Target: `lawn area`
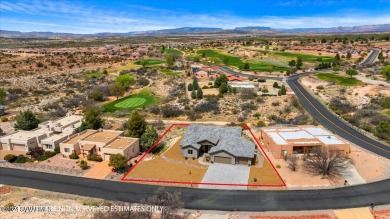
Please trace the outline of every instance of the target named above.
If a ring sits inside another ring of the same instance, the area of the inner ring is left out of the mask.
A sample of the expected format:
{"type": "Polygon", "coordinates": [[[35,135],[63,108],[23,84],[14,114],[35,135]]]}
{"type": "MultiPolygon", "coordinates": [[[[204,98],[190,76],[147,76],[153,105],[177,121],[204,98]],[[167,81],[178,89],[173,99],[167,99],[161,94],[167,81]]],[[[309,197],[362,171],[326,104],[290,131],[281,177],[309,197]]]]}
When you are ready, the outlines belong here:
{"type": "Polygon", "coordinates": [[[339,85],[352,86],[363,85],[365,84],[361,81],[355,78],[346,77],[334,74],[328,73],[319,73],[315,75],[320,79],[329,82],[334,82],[339,85]]]}
{"type": "Polygon", "coordinates": [[[176,76],[180,76],[181,74],[181,72],[179,72],[173,71],[169,69],[161,69],[160,71],[166,75],[167,76],[171,76],[175,77],[176,76]]]}
{"type": "MultiPolygon", "coordinates": [[[[206,57],[219,59],[218,60],[222,63],[224,63],[230,66],[234,66],[240,68],[238,69],[243,70],[243,65],[244,67],[245,62],[240,59],[239,57],[231,55],[225,54],[216,50],[206,49],[201,49],[203,50],[199,50],[196,52],[200,55],[204,53],[206,57]]],[[[275,65],[272,63],[260,60],[250,60],[248,61],[250,68],[251,71],[266,71],[270,72],[275,71],[284,71],[288,69],[288,67],[279,65],[275,65]]]]}
{"type": "Polygon", "coordinates": [[[282,182],[273,168],[269,162],[265,157],[264,160],[263,167],[259,168],[254,165],[253,164],[250,168],[250,172],[248,180],[248,184],[259,185],[266,185],[264,184],[273,185],[280,185],[283,183],[282,182]],[[254,178],[258,179],[256,180],[258,181],[254,182],[254,178]]]}
{"type": "Polygon", "coordinates": [[[83,77],[87,79],[92,78],[96,78],[103,77],[106,75],[102,72],[95,71],[91,72],[85,73],[84,72],[83,77]]]}
{"type": "Polygon", "coordinates": [[[141,65],[142,65],[143,61],[144,63],[145,61],[146,65],[155,65],[165,63],[165,61],[164,60],[148,59],[144,59],[139,61],[134,62],[134,64],[141,65]]]}
{"type": "Polygon", "coordinates": [[[179,50],[173,49],[165,49],[165,53],[169,55],[179,55],[179,56],[183,55],[183,52],[179,50]]]}
{"type": "Polygon", "coordinates": [[[287,52],[269,52],[270,56],[276,57],[280,56],[290,59],[288,60],[296,59],[299,57],[301,58],[303,62],[314,62],[319,61],[320,58],[321,60],[321,62],[329,62],[333,61],[333,57],[327,56],[319,56],[308,54],[293,53],[287,52]]]}
{"type": "Polygon", "coordinates": [[[113,112],[117,110],[124,109],[133,109],[145,106],[149,106],[155,104],[156,102],[156,97],[147,90],[142,90],[137,94],[133,94],[129,96],[120,99],[103,105],[103,108],[105,112],[113,112]]]}
{"type": "Polygon", "coordinates": [[[119,72],[123,70],[128,70],[137,68],[141,67],[139,65],[132,63],[127,63],[129,64],[119,66],[114,68],[111,68],[107,70],[109,72],[107,73],[119,72]]]}

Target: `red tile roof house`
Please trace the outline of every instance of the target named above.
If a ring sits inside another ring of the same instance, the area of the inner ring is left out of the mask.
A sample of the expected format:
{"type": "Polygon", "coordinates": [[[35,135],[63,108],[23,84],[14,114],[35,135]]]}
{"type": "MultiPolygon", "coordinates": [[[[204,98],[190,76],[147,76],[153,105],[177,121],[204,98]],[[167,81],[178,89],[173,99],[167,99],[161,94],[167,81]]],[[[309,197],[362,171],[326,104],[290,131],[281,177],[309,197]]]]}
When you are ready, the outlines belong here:
{"type": "Polygon", "coordinates": [[[242,137],[242,128],[238,127],[224,127],[200,125],[190,125],[187,130],[180,144],[182,155],[188,158],[197,158],[202,157],[207,154],[209,154],[211,159],[209,160],[213,163],[239,164],[248,165],[253,165],[255,162],[255,156],[257,156],[256,147],[254,143],[242,137]]]}
{"type": "Polygon", "coordinates": [[[232,75],[227,75],[228,80],[231,81],[243,81],[243,79],[241,77],[232,75]]]}

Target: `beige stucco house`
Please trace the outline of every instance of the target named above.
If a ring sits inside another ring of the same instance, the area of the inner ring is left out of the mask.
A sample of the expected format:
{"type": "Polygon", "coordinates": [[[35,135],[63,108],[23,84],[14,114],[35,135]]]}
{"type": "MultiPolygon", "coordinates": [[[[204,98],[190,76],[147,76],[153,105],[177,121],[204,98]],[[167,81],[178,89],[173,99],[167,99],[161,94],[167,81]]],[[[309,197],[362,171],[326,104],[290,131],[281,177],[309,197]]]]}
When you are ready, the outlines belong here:
{"type": "Polygon", "coordinates": [[[328,131],[321,127],[309,126],[301,126],[299,127],[273,128],[267,128],[262,130],[260,138],[261,144],[270,152],[271,152],[276,159],[279,159],[286,155],[290,155],[294,153],[299,154],[305,154],[310,152],[310,150],[316,147],[326,147],[332,150],[336,150],[341,152],[345,154],[349,153],[350,149],[350,145],[328,131]]]}
{"type": "Polygon", "coordinates": [[[77,128],[81,125],[82,116],[71,115],[60,119],[55,121],[50,121],[43,123],[39,124],[38,128],[30,131],[25,131],[21,130],[9,135],[4,136],[0,138],[0,150],[15,150],[19,151],[28,152],[30,148],[41,147],[45,150],[54,151],[55,147],[59,146],[59,143],[67,138],[74,133],[77,128]]]}
{"type": "Polygon", "coordinates": [[[121,154],[130,159],[136,156],[140,152],[139,139],[135,138],[124,137],[124,131],[108,130],[86,130],[80,133],[75,134],[71,136],[65,141],[60,143],[60,151],[63,155],[68,156],[71,154],[76,154],[85,157],[88,155],[93,154],[99,156],[101,156],[103,160],[109,160],[111,154],[121,154]]]}

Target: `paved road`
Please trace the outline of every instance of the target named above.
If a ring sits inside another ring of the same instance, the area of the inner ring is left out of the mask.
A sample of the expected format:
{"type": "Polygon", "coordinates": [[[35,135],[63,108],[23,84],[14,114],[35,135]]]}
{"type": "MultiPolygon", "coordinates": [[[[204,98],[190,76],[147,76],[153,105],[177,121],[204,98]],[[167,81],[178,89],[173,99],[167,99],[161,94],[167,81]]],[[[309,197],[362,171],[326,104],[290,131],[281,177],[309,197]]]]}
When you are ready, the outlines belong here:
{"type": "Polygon", "coordinates": [[[363,134],[347,124],[334,114],[307,91],[303,87],[298,81],[298,80],[301,75],[295,75],[287,78],[287,83],[294,92],[305,108],[316,120],[333,132],[345,139],[359,146],[389,159],[390,157],[390,146],[386,145],[371,138],[363,134]]]}
{"type": "Polygon", "coordinates": [[[244,77],[252,77],[258,79],[266,79],[282,81],[283,78],[281,77],[262,76],[249,74],[237,72],[229,68],[223,66],[219,66],[221,70],[228,74],[241,76],[244,77]]]}
{"type": "MultiPolygon", "coordinates": [[[[390,180],[387,180],[358,186],[349,186],[344,188],[324,190],[302,190],[280,191],[251,191],[229,190],[214,190],[181,188],[167,187],[166,191],[180,191],[186,208],[191,209],[216,210],[229,211],[236,209],[242,211],[281,211],[331,209],[349,208],[367,206],[371,203],[378,205],[390,204],[390,180]]],[[[138,202],[145,197],[151,196],[157,188],[156,186],[91,179],[38,172],[4,168],[0,168],[0,184],[5,184],[80,195],[107,199],[112,200],[131,202],[138,202]]]]}
{"type": "Polygon", "coordinates": [[[379,50],[372,50],[372,51],[368,57],[356,67],[361,68],[368,67],[373,64],[374,64],[375,61],[380,52],[379,50]]]}

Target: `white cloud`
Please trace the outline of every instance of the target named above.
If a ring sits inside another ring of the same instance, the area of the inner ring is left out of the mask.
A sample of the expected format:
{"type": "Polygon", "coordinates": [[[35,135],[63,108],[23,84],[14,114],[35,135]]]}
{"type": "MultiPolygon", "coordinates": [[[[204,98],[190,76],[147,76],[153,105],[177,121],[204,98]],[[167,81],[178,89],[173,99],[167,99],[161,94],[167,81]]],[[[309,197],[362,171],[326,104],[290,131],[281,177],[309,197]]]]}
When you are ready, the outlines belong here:
{"type": "MultiPolygon", "coordinates": [[[[361,25],[389,23],[390,17],[390,13],[383,15],[370,15],[368,20],[368,15],[357,12],[351,13],[339,13],[335,15],[326,15],[306,17],[304,16],[296,17],[282,16],[278,17],[274,16],[263,16],[255,18],[248,18],[237,16],[230,12],[222,12],[210,14],[192,13],[187,13],[179,10],[173,11],[138,5],[129,5],[120,10],[106,10],[102,8],[98,8],[75,1],[63,1],[59,2],[49,1],[42,1],[36,0],[15,2],[7,0],[2,0],[0,3],[0,10],[12,14],[24,15],[19,19],[2,16],[2,23],[1,28],[10,30],[33,31],[55,31],[81,33],[112,32],[123,32],[173,28],[180,27],[209,27],[232,28],[242,26],[268,26],[274,28],[292,28],[350,26],[361,25]],[[354,14],[349,17],[344,14],[354,14]],[[22,25],[14,25],[18,23],[22,25]]],[[[334,0],[327,0],[323,1],[315,0],[311,1],[303,0],[301,1],[292,0],[288,1],[284,1],[285,6],[296,4],[334,4],[334,0]]]]}

